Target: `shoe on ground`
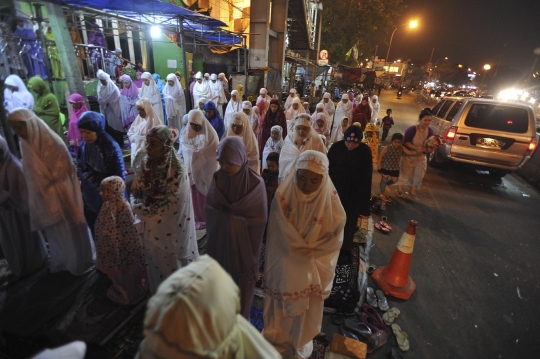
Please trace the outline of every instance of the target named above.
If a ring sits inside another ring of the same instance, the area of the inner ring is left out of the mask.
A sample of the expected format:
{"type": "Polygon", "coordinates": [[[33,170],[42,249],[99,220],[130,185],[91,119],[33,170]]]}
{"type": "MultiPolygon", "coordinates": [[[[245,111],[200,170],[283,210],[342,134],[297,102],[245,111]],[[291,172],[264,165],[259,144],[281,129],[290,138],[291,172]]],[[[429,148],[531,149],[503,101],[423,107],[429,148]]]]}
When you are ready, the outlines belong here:
{"type": "Polygon", "coordinates": [[[396,337],[396,339],[398,346],[401,351],[405,352],[409,350],[410,346],[409,342],[407,338],[408,336],[406,332],[402,330],[400,326],[397,324],[393,324],[391,325],[393,333],[396,337]]]}
{"type": "Polygon", "coordinates": [[[390,325],[394,322],[394,320],[398,318],[400,314],[400,310],[398,308],[394,307],[390,309],[385,313],[383,315],[383,319],[385,323],[385,324],[390,325]]]}

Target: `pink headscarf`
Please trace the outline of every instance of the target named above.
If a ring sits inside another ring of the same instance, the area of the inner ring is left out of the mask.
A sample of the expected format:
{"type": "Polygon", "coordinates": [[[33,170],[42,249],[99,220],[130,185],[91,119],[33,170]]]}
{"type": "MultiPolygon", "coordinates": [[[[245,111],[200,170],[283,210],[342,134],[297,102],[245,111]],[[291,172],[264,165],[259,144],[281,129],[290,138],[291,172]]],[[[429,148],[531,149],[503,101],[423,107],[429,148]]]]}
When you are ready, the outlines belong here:
{"type": "Polygon", "coordinates": [[[82,96],[78,93],[74,93],[69,96],[69,102],[81,104],[83,105],[77,110],[73,107],[72,108],[68,129],[68,133],[67,138],[69,145],[79,146],[82,141],[82,137],[78,128],[77,124],[79,119],[82,114],[88,111],[86,105],[82,96]]]}
{"type": "Polygon", "coordinates": [[[130,82],[130,87],[125,89],[124,85],[121,90],[120,89],[121,94],[130,98],[133,98],[138,97],[139,92],[137,87],[134,83],[129,75],[125,74],[120,77],[120,81],[126,82],[130,82]]]}

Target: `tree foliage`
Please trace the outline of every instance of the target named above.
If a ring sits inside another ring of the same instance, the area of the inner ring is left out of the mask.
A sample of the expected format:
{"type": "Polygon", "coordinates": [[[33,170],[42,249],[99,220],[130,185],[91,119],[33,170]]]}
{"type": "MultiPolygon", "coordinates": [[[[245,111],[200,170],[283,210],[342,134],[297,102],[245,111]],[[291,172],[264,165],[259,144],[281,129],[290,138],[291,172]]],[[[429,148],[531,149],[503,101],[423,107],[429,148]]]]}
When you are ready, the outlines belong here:
{"type": "Polygon", "coordinates": [[[324,8],[323,12],[321,46],[329,51],[331,63],[336,64],[345,62],[346,54],[356,43],[360,54],[369,53],[376,44],[388,43],[391,31],[396,27],[395,21],[402,13],[405,8],[402,0],[322,0],[324,8]]]}

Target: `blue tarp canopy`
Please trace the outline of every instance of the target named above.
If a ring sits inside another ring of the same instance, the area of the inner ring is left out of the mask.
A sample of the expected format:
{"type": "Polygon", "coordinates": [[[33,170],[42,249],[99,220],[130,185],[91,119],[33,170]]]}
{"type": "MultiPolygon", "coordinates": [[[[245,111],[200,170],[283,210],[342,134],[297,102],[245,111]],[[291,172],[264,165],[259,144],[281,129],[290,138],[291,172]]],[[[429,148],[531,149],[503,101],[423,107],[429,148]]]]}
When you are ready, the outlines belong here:
{"type": "Polygon", "coordinates": [[[134,13],[146,15],[173,15],[180,16],[191,21],[202,23],[208,26],[219,27],[227,27],[227,24],[214,18],[168,3],[157,0],[131,0],[127,1],[111,0],[46,0],[48,1],[65,5],[80,6],[84,6],[105,11],[116,11],[124,13],[134,13]]]}
{"type": "Polygon", "coordinates": [[[234,45],[242,45],[242,38],[236,35],[229,32],[220,31],[216,31],[216,27],[209,26],[201,23],[195,22],[188,20],[184,20],[183,24],[185,33],[196,37],[200,37],[210,41],[219,42],[234,45]]]}

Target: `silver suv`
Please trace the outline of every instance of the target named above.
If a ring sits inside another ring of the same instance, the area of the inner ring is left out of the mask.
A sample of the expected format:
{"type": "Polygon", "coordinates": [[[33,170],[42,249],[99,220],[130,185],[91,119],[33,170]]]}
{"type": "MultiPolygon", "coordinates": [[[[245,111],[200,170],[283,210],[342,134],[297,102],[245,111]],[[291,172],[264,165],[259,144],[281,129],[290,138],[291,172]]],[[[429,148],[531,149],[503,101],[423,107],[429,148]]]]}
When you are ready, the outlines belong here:
{"type": "Polygon", "coordinates": [[[537,145],[535,117],[533,108],[527,104],[515,103],[480,98],[448,97],[438,103],[432,110],[432,117],[431,126],[435,133],[445,138],[446,142],[430,155],[429,160],[430,165],[436,165],[448,160],[472,164],[483,170],[489,170],[490,176],[501,177],[512,171],[517,170],[528,162],[537,145]]]}

